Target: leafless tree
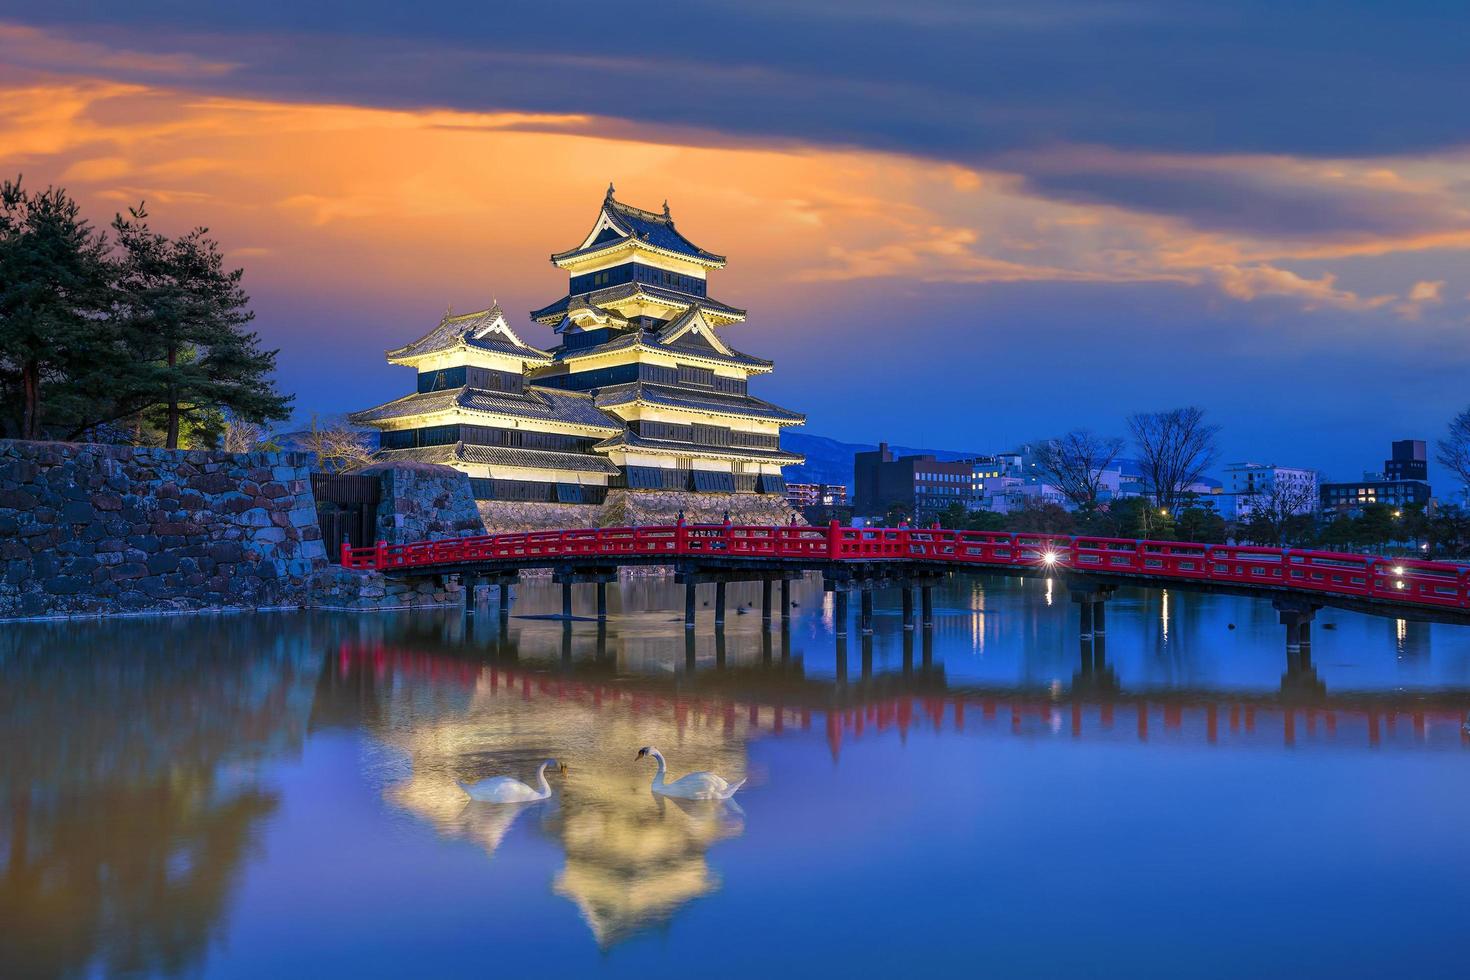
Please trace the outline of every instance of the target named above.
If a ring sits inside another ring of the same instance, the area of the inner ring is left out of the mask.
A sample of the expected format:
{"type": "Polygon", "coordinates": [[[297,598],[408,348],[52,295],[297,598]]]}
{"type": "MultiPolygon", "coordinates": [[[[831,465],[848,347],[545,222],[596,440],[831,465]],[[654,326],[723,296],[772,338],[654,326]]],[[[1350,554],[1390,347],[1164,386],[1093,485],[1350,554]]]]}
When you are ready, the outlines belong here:
{"type": "Polygon", "coordinates": [[[361,468],[373,462],[373,454],[364,433],[339,419],[320,420],[314,415],[309,430],[302,436],[303,448],[314,455],[322,468],[332,472],[343,472],[361,468]]]}
{"type": "Polygon", "coordinates": [[[1317,499],[1313,485],[1274,479],[1267,486],[1246,497],[1247,515],[1245,531],[1256,544],[1285,546],[1311,528],[1311,514],[1316,510],[1317,499]]]}
{"type": "Polygon", "coordinates": [[[1217,457],[1216,441],[1218,426],[1206,422],[1204,409],[1192,406],[1163,412],[1139,413],[1129,416],[1128,425],[1139,452],[1148,489],[1159,507],[1174,513],[1184,500],[1190,486],[1198,482],[1217,457]]]}
{"type": "Polygon", "coordinates": [[[1045,479],[1059,490],[1066,499],[1079,509],[1090,512],[1096,509],[1102,486],[1103,471],[1112,464],[1122,450],[1123,441],[1118,438],[1099,436],[1085,429],[1075,429],[1055,438],[1043,441],[1034,451],[1035,462],[1045,479]]]}
{"type": "Polygon", "coordinates": [[[1455,473],[1470,495],[1470,407],[1456,416],[1450,424],[1446,437],[1438,441],[1437,461],[1455,473]]]}
{"type": "Polygon", "coordinates": [[[224,451],[232,453],[247,453],[262,448],[267,439],[264,428],[259,424],[245,420],[232,414],[227,414],[222,434],[222,444],[224,451]]]}

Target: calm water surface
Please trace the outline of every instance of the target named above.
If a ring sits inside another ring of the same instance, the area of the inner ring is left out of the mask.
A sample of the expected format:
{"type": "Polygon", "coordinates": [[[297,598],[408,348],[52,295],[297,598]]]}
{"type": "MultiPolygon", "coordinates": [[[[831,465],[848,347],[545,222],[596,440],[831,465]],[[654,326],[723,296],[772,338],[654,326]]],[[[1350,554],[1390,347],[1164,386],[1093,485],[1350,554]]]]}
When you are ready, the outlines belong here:
{"type": "MultiPolygon", "coordinates": [[[[1460,722],[1470,703],[1470,628],[1426,625],[1326,610],[1319,615],[1310,665],[1290,662],[1270,603],[1220,596],[1124,590],[1110,605],[1104,662],[1082,657],[1077,613],[1061,583],[955,580],[937,594],[933,640],[902,631],[896,593],[879,593],[876,636],[837,641],[819,581],[801,583],[790,628],[762,634],[758,613],[733,614],[722,639],[703,608],[691,651],[681,621],[682,587],[645,579],[614,589],[608,626],[530,618],[560,609],[557,589],[525,584],[506,624],[483,612],[468,631],[457,615],[287,614],[0,626],[0,976],[425,976],[441,973],[646,977],[684,969],[701,976],[877,975],[1108,976],[1465,975],[1470,952],[1463,921],[1470,906],[1470,756],[1460,722]],[[646,743],[664,750],[674,776],[699,768],[750,779],[734,806],[674,803],[650,795],[651,764],[634,760],[646,743]],[[569,764],[548,802],[512,807],[467,803],[454,782],[508,773],[527,780],[548,754],[569,764]]],[[[732,606],[759,602],[755,587],[731,587],[732,606]]]]}

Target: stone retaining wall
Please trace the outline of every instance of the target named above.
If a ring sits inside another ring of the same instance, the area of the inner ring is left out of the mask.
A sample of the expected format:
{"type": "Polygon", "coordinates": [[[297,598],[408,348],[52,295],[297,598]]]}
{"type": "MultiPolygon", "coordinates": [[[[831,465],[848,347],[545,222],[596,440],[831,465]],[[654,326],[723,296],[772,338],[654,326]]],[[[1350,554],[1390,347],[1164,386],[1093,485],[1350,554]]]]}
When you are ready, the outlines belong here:
{"type": "MultiPolygon", "coordinates": [[[[727,512],[732,522],[737,524],[782,525],[790,523],[794,511],[782,496],[759,494],[731,494],[613,489],[603,505],[590,505],[499,501],[477,501],[478,511],[487,533],[494,534],[547,529],[624,526],[674,523],[681,510],[689,523],[722,523],[727,512]]],[[[796,523],[806,523],[798,514],[796,523]]]]}
{"type": "Polygon", "coordinates": [[[485,534],[486,529],[476,505],[467,475],[450,467],[423,463],[376,464],[358,472],[363,475],[380,477],[381,494],[377,520],[377,539],[391,544],[485,534]]]}
{"type": "Polygon", "coordinates": [[[312,576],[327,564],[309,479],[308,456],[296,453],[229,453],[0,440],[0,617],[291,606],[306,603],[312,576]]]}
{"type": "Polygon", "coordinates": [[[316,609],[383,610],[426,607],[462,606],[464,602],[464,587],[457,575],[441,576],[389,577],[375,571],[346,569],[332,565],[317,574],[313,582],[311,603],[316,609]]]}

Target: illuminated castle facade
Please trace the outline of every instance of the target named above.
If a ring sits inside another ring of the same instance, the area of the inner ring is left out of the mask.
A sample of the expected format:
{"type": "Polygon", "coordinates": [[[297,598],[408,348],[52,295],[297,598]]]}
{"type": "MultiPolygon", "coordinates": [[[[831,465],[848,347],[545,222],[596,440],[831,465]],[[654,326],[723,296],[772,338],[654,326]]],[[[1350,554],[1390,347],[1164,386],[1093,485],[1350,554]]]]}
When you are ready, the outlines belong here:
{"type": "Polygon", "coordinates": [[[418,392],[352,416],[354,421],[382,430],[380,459],[445,463],[466,472],[480,501],[523,501],[580,505],[603,504],[611,490],[728,495],[727,505],[749,494],[782,498],[782,467],[803,461],[778,445],[781,427],[804,422],[804,416],[749,395],[749,378],[772,371],[772,362],[744,354],[727,343],[720,332],[744,320],[746,312],[710,297],[707,273],[724,267],[725,258],[696,246],[678,231],[666,205],[659,213],[617,202],[610,185],[593,227],[578,246],[550,257],[570,277],[566,296],[530,314],[533,321],[553,329],[558,342],[544,350],[524,342],[497,304],[479,313],[446,316],[420,340],[386,354],[390,362],[416,368],[418,392]]]}

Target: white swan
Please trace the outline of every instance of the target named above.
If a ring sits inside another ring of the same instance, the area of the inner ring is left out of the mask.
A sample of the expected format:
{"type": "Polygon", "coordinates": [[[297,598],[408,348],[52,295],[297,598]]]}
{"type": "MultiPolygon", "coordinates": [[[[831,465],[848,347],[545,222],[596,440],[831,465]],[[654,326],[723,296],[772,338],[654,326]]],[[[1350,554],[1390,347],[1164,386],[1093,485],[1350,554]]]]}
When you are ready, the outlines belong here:
{"type": "Polygon", "coordinates": [[[656,748],[649,746],[639,750],[637,758],[652,757],[657,761],[657,769],[651,785],[653,793],[671,797],[694,800],[728,800],[745,784],[744,778],[733,785],[722,777],[711,772],[697,772],[688,774],[670,783],[664,783],[667,768],[665,758],[656,748]]]}
{"type": "Polygon", "coordinates": [[[550,798],[551,790],[546,778],[546,768],[556,766],[560,772],[566,773],[566,765],[559,765],[555,759],[547,759],[541,763],[536,773],[540,788],[535,789],[514,778],[506,776],[492,777],[469,785],[456,779],[457,784],[471,799],[479,802],[506,803],[528,802],[550,798]]]}

